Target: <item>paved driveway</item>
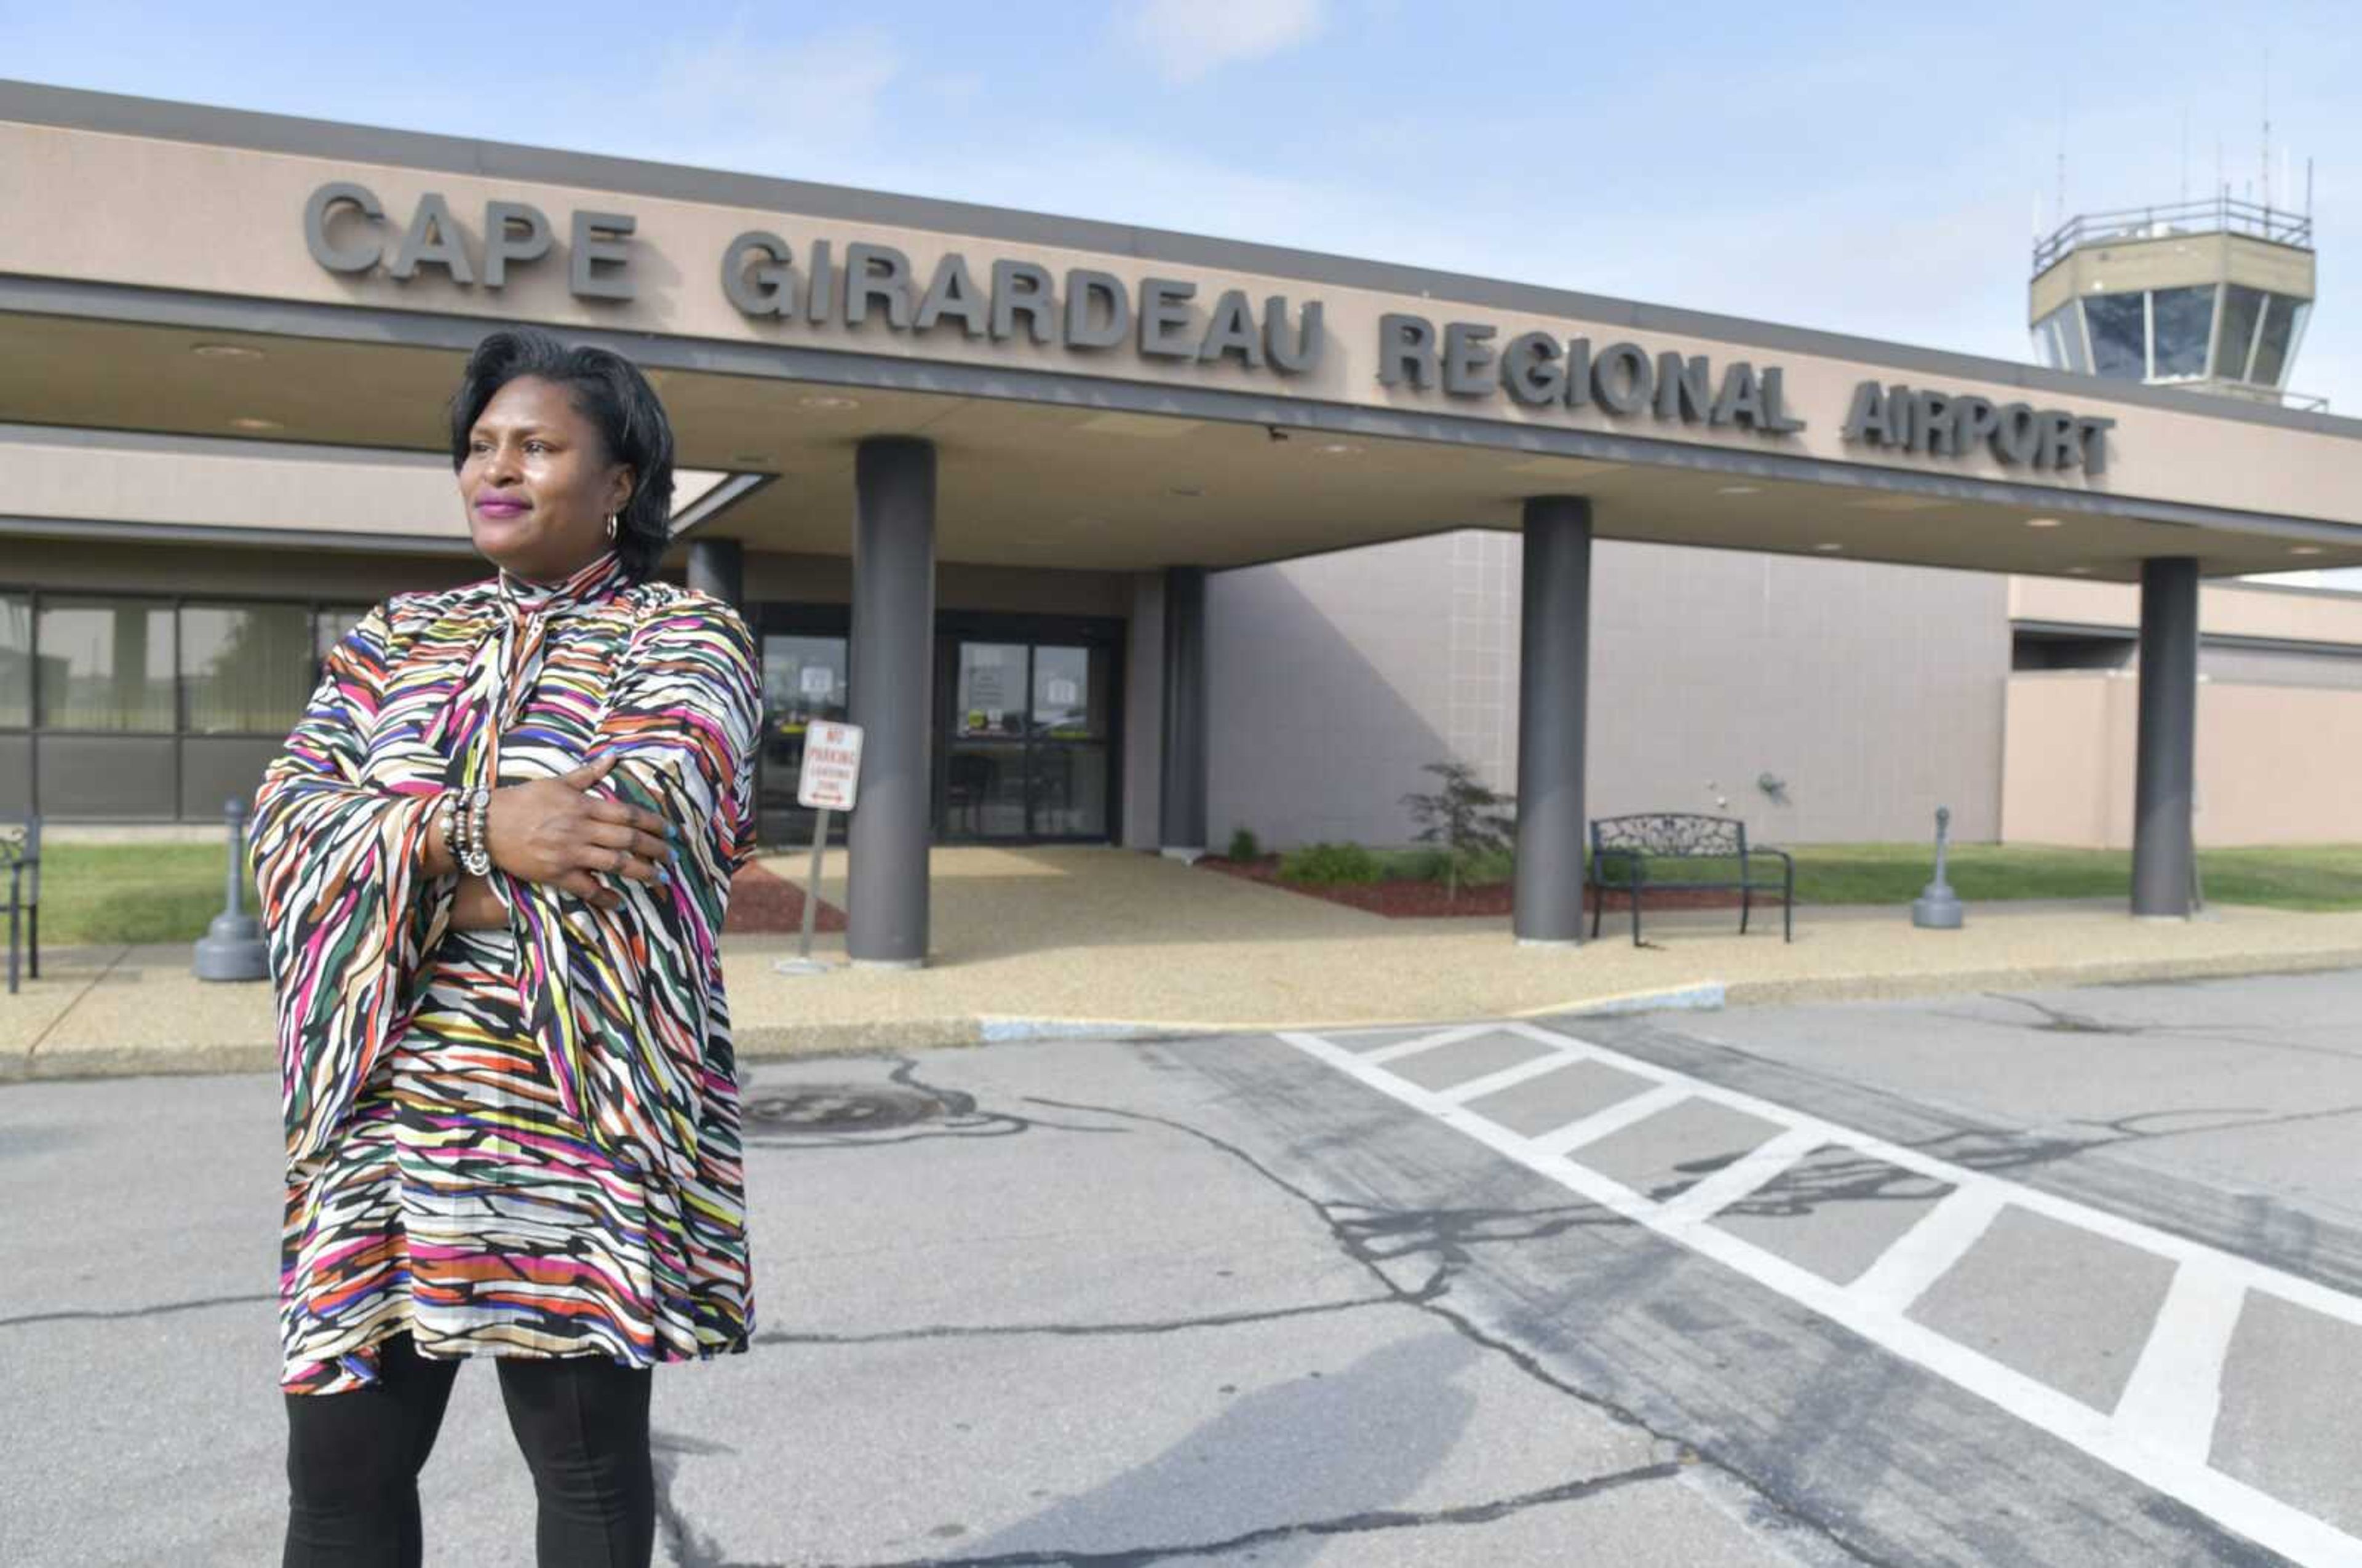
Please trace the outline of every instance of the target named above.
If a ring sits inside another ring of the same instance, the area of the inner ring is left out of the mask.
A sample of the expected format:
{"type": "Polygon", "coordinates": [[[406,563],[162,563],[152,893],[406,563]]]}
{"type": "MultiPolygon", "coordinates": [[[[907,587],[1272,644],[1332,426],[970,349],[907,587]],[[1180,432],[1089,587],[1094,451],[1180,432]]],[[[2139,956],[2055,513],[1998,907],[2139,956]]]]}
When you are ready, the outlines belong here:
{"type": "MultiPolygon", "coordinates": [[[[2362,1254],[2334,1139],[2293,1146],[2362,1097],[2362,1044],[2337,1033],[2362,984],[2349,976],[1942,1004],[1154,1045],[1065,1043],[766,1066],[749,1084],[763,1342],[753,1355],[657,1375],[665,1560],[684,1564],[1568,1563],[1673,1568],[1785,1563],[2133,1564],[2362,1562],[2362,1438],[2352,1417],[2362,1254]]],[[[275,1105],[261,1078],[24,1084],[0,1092],[0,1562],[244,1563],[273,1561],[281,1496],[270,1292],[275,1105]]],[[[431,1562],[529,1562],[530,1495],[488,1374],[469,1369],[427,1477],[431,1562]]]]}

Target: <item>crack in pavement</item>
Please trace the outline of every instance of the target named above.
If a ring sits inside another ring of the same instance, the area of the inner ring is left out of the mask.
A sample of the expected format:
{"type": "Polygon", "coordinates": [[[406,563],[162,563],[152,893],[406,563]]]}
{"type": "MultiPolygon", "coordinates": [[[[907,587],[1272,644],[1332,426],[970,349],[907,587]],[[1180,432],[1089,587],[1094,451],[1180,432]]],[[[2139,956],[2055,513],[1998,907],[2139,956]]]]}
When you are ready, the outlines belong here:
{"type": "Polygon", "coordinates": [[[1023,1568],[1027,1565],[1065,1565],[1068,1568],[1139,1568],[1169,1558],[1225,1552],[1309,1536],[1358,1535],[1396,1529],[1489,1523],[1521,1511],[1588,1497],[1635,1485],[1678,1476],[1684,1465],[1669,1460],[1569,1482],[1509,1497],[1422,1511],[1381,1510],[1261,1528],[1219,1540],[1099,1551],[1026,1551],[979,1556],[900,1559],[866,1565],[869,1568],[1023,1568]]]}
{"type": "Polygon", "coordinates": [[[2356,1057],[2354,1051],[2275,1037],[2268,1025],[2225,1022],[2177,1023],[2156,1021],[2113,1021],[2009,993],[1984,992],[1988,999],[2026,1009],[2041,1016],[2042,1021],[2030,1024],[1943,1008],[1928,1009],[1932,1016],[2004,1029],[2064,1033],[2103,1034],[2130,1038],[2158,1036],[2180,1039],[2234,1038],[2238,1044],[2305,1055],[2327,1055],[2350,1064],[2356,1057]]]}
{"type": "Polygon", "coordinates": [[[1197,1329],[1221,1328],[1345,1312],[1374,1307],[1400,1305],[1403,1297],[1391,1294],[1268,1309],[1213,1314],[1183,1319],[1075,1324],[1063,1323],[945,1325],[861,1334],[800,1333],[784,1330],[757,1332],[753,1342],[766,1345],[851,1346],[922,1341],[1025,1336],[1076,1337],[1162,1335],[1197,1329]]]}
{"type": "Polygon", "coordinates": [[[274,1293],[212,1297],[133,1308],[108,1309],[67,1309],[0,1318],[0,1329],[61,1321],[110,1320],[129,1320],[232,1305],[275,1304],[280,1297],[274,1293]]]}

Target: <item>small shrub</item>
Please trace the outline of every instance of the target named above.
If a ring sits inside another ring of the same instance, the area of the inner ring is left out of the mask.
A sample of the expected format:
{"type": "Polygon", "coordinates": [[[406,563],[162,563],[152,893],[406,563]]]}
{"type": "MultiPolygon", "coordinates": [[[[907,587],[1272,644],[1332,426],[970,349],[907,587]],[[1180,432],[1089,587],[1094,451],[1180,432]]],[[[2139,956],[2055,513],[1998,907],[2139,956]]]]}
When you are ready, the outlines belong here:
{"type": "Polygon", "coordinates": [[[1314,887],[1374,883],[1383,878],[1383,867],[1377,857],[1361,845],[1348,844],[1317,844],[1286,853],[1277,872],[1282,880],[1314,887]]]}
{"type": "Polygon", "coordinates": [[[1441,849],[1419,848],[1396,851],[1389,858],[1394,876],[1407,879],[1440,883],[1445,882],[1452,867],[1449,853],[1441,849]]]}
{"type": "Polygon", "coordinates": [[[1438,776],[1442,787],[1433,794],[1414,793],[1404,796],[1404,803],[1421,825],[1416,840],[1438,846],[1444,858],[1448,900],[1456,901],[1458,889],[1483,862],[1496,861],[1513,853],[1515,837],[1514,797],[1495,791],[1476,778],[1473,769],[1459,762],[1430,764],[1424,770],[1438,776]]]}
{"type": "Polygon", "coordinates": [[[1251,863],[1262,858],[1262,850],[1258,838],[1251,829],[1242,826],[1235,830],[1230,840],[1227,854],[1228,859],[1239,863],[1251,863]]]}

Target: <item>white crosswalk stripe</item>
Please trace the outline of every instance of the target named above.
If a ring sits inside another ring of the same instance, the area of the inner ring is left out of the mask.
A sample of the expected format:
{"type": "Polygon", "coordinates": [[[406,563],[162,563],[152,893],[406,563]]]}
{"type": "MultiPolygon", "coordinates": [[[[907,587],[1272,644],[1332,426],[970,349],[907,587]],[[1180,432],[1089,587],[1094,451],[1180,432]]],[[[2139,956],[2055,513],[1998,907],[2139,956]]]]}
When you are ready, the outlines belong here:
{"type": "Polygon", "coordinates": [[[1959,1165],[1533,1024],[1473,1025],[1358,1055],[1326,1037],[1303,1032],[1282,1036],[1296,1047],[1621,1216],[1707,1256],[1849,1328],[2307,1568],[2362,1568],[2362,1540],[2209,1463],[2226,1356],[2245,1302],[2262,1292],[2345,1323],[2362,1325],[2362,1299],[2123,1217],[1959,1165]],[[2120,1398],[2101,1411],[1907,1315],[2012,1208],[2169,1260],[2177,1265],[2120,1398]],[[1953,1189],[1848,1285],[1838,1285],[1710,1222],[1826,1145],[1917,1174],[1953,1189]],[[1661,1202],[1582,1162],[1584,1151],[1676,1107],[1703,1101],[1771,1123],[1779,1130],[1743,1155],[1661,1202]],[[1616,1103],[1536,1135],[1519,1133],[1471,1110],[1469,1102],[1578,1061],[1593,1061],[1650,1085],[1616,1103]],[[1551,1055],[1441,1090],[1427,1089],[1386,1069],[1388,1061],[1498,1029],[1548,1046],[1551,1055]]]}

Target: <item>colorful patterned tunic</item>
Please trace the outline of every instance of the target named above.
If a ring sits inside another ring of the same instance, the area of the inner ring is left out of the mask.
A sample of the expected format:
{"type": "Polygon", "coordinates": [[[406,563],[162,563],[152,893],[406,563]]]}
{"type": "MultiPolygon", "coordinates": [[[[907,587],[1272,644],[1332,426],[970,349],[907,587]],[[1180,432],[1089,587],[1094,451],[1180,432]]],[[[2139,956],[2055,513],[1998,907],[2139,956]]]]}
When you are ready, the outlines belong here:
{"type": "Polygon", "coordinates": [[[336,1393],[373,1383],[378,1343],[404,1331],[427,1356],[597,1354],[636,1366],[745,1349],[753,1324],[735,1069],[717,944],[731,878],[753,851],[752,769],[759,691],[750,635],[728,606],[660,582],[631,583],[611,553],[555,587],[496,579],[444,592],[398,595],[375,610],[333,651],[307,711],[258,793],[253,845],[277,1002],[288,1165],[281,1263],[282,1386],[294,1392],[336,1393]],[[609,877],[625,901],[614,911],[496,870],[491,883],[511,919],[507,931],[458,931],[448,924],[458,878],[426,876],[421,854],[447,787],[549,778],[611,754],[619,761],[595,790],[657,812],[680,832],[669,888],[609,877]]]}

